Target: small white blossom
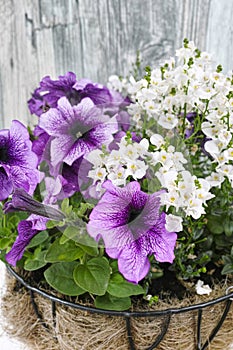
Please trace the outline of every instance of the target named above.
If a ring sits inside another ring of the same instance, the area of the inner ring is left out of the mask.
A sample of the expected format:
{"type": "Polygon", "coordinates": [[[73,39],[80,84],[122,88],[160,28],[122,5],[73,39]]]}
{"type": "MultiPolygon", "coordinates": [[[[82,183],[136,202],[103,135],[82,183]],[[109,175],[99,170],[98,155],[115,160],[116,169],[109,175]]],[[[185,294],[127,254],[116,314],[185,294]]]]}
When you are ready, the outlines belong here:
{"type": "Polygon", "coordinates": [[[199,295],[205,295],[205,294],[209,295],[212,291],[212,289],[208,286],[210,285],[204,285],[204,282],[200,280],[198,280],[195,286],[196,292],[199,295]]]}
{"type": "Polygon", "coordinates": [[[154,134],[150,137],[150,141],[152,145],[156,146],[156,148],[160,149],[161,147],[161,146],[165,144],[165,141],[163,137],[159,134],[154,134]]]}
{"type": "Polygon", "coordinates": [[[166,226],[167,231],[172,232],[179,232],[183,230],[182,221],[184,220],[179,216],[177,216],[172,214],[168,214],[167,216],[166,214],[166,223],[165,228],[166,226]]]}

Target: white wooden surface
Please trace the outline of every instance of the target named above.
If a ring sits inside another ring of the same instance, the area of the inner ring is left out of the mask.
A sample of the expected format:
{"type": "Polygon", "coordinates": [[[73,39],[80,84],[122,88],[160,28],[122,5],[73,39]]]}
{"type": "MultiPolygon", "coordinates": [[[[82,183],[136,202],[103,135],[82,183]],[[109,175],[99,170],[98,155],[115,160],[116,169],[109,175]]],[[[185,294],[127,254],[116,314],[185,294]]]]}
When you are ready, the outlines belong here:
{"type": "Polygon", "coordinates": [[[233,33],[233,0],[100,0],[0,0],[0,127],[9,126],[11,119],[16,118],[33,123],[32,119],[29,115],[26,104],[30,94],[44,75],[56,76],[64,73],[69,70],[76,72],[78,77],[87,77],[100,82],[105,83],[109,75],[115,73],[124,74],[128,72],[131,62],[135,60],[137,49],[141,52],[144,67],[148,64],[154,65],[160,61],[174,54],[176,49],[180,47],[184,37],[194,40],[200,49],[209,51],[216,55],[216,61],[224,66],[226,71],[232,68],[233,33]]]}
{"type": "MultiPolygon", "coordinates": [[[[0,349],[3,350],[28,350],[28,349],[24,344],[20,343],[15,340],[8,337],[7,334],[4,333],[2,327],[3,326],[0,322],[0,349]]],[[[0,263],[0,305],[1,307],[1,299],[4,293],[4,285],[5,277],[4,279],[5,271],[5,267],[3,263],[1,261],[0,263]]],[[[1,308],[0,307],[0,312],[1,312],[1,308]]]]}

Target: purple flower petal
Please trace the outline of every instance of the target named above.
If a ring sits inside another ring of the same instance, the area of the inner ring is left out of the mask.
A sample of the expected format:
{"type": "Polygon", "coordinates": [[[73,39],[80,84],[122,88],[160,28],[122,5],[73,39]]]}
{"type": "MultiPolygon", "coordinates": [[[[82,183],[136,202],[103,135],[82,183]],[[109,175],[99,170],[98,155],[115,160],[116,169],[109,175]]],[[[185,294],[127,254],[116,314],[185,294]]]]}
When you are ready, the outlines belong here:
{"type": "Polygon", "coordinates": [[[37,155],[38,159],[38,163],[40,163],[42,160],[49,159],[49,144],[50,136],[42,129],[37,125],[34,130],[34,136],[37,138],[33,141],[32,146],[32,151],[37,155]]]}
{"type": "Polygon", "coordinates": [[[148,274],[150,267],[149,258],[148,260],[147,255],[143,248],[143,238],[141,241],[139,240],[132,242],[131,245],[127,246],[122,250],[120,255],[118,259],[118,264],[119,270],[128,281],[131,282],[137,283],[141,280],[148,274]]]}
{"type": "Polygon", "coordinates": [[[0,199],[1,201],[7,199],[10,194],[12,193],[13,187],[12,181],[10,180],[5,171],[4,168],[0,167],[0,199]]]}
{"type": "Polygon", "coordinates": [[[173,232],[168,232],[165,227],[166,222],[164,213],[162,213],[159,219],[156,224],[151,230],[147,232],[146,237],[146,239],[148,243],[148,253],[150,254],[154,253],[156,260],[160,262],[168,262],[172,263],[175,257],[174,254],[174,250],[176,242],[177,236],[177,234],[173,232]]]}
{"type": "Polygon", "coordinates": [[[68,100],[64,97],[59,100],[57,108],[53,108],[49,109],[49,111],[40,116],[39,124],[40,128],[47,132],[50,136],[59,136],[66,133],[70,128],[70,126],[75,119],[74,118],[74,111],[68,100]]]}
{"type": "Polygon", "coordinates": [[[18,236],[11,249],[6,255],[5,257],[7,262],[12,265],[16,266],[17,261],[21,259],[23,255],[24,251],[26,247],[29,243],[30,241],[38,232],[37,230],[33,229],[33,223],[30,221],[24,220],[19,223],[18,228],[18,236]]]}
{"type": "MultiPolygon", "coordinates": [[[[50,158],[52,166],[55,167],[60,163],[65,160],[68,150],[71,150],[74,145],[74,141],[72,136],[70,135],[61,135],[60,137],[54,138],[51,140],[50,147],[50,158]]],[[[83,154],[80,154],[80,158],[82,155],[83,154]]],[[[78,153],[77,157],[78,159],[78,155],[79,155],[78,153]]]]}

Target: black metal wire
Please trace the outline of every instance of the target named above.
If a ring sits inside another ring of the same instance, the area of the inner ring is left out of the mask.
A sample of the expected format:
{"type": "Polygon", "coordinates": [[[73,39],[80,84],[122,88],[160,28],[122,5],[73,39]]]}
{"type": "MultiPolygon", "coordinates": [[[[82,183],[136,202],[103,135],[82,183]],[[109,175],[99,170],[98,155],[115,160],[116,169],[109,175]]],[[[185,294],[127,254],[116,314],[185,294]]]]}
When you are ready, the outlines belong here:
{"type": "Polygon", "coordinates": [[[30,290],[29,289],[31,303],[33,307],[33,309],[37,317],[40,321],[43,326],[48,330],[49,328],[45,321],[44,321],[42,316],[38,309],[38,307],[34,297],[34,291],[30,290]]]}
{"type": "Polygon", "coordinates": [[[197,350],[201,350],[201,331],[202,315],[202,309],[199,309],[198,312],[197,330],[197,350]]]}
{"type": "Polygon", "coordinates": [[[171,318],[171,314],[167,314],[165,317],[164,321],[163,321],[161,333],[158,335],[154,343],[148,348],[145,350],[151,350],[156,349],[156,348],[160,343],[163,339],[167,332],[170,322],[171,318]]]}
{"type": "Polygon", "coordinates": [[[172,308],[163,310],[151,311],[117,311],[107,310],[86,306],[68,301],[54,296],[38,288],[31,286],[8,265],[7,264],[7,269],[11,275],[12,275],[23,285],[29,290],[34,311],[44,327],[47,329],[49,328],[39,312],[34,296],[34,292],[50,300],[52,305],[52,311],[54,330],[56,326],[56,303],[91,313],[104,314],[110,316],[124,317],[126,324],[127,334],[130,350],[136,350],[132,335],[131,322],[131,318],[144,317],[158,317],[163,316],[165,318],[162,324],[162,328],[161,332],[157,337],[153,344],[145,350],[154,350],[160,343],[166,334],[169,327],[171,316],[177,314],[183,313],[196,310],[198,311],[197,330],[197,350],[206,350],[210,343],[214,338],[218,332],[227,316],[233,300],[233,292],[230,293],[218,298],[204,303],[200,303],[180,308],[172,308]],[[227,302],[223,313],[220,319],[203,346],[202,347],[201,336],[202,310],[208,307],[221,302],[227,302]]]}
{"type": "Polygon", "coordinates": [[[135,348],[134,341],[132,336],[131,327],[131,320],[129,316],[127,316],[126,318],[125,316],[126,325],[127,333],[128,341],[130,346],[130,350],[136,350],[135,348]]]}

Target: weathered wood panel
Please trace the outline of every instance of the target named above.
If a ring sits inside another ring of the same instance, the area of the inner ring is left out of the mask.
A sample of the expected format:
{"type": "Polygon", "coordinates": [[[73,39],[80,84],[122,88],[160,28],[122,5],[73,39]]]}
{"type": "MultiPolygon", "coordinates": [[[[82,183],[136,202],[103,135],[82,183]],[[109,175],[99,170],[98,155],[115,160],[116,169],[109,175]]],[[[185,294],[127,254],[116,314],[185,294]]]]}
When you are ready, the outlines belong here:
{"type": "Polygon", "coordinates": [[[87,77],[105,84],[109,75],[115,73],[126,74],[135,58],[138,49],[141,53],[143,65],[156,64],[164,58],[173,55],[176,48],[180,47],[184,36],[194,41],[202,50],[206,49],[216,54],[217,60],[224,65],[227,70],[232,68],[232,59],[233,41],[232,36],[233,0],[95,0],[0,0],[0,127],[9,125],[11,119],[18,118],[26,122],[32,120],[27,110],[26,102],[32,91],[37,85],[42,76],[47,75],[56,76],[70,70],[75,71],[78,77],[87,77]]]}

